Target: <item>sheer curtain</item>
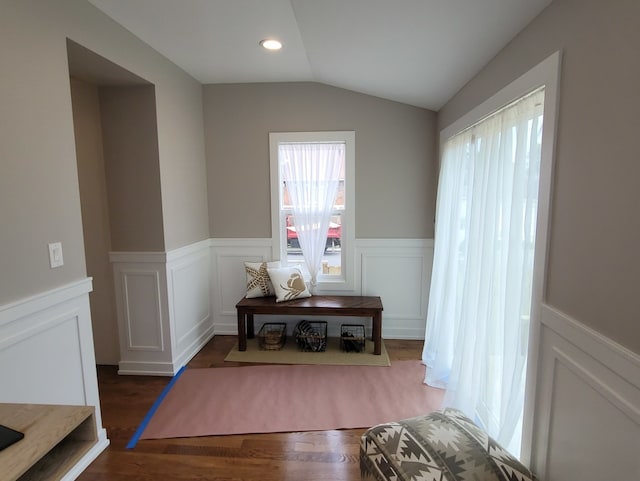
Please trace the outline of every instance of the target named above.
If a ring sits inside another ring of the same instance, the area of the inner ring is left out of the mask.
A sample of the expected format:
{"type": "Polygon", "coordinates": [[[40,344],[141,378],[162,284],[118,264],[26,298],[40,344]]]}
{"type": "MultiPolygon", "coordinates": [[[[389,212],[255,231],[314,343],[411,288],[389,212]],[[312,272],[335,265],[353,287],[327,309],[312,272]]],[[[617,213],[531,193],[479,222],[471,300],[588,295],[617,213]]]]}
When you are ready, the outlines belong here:
{"type": "Polygon", "coordinates": [[[434,260],[423,354],[423,360],[427,367],[425,383],[446,389],[444,405],[459,408],[483,427],[494,438],[513,453],[519,456],[523,409],[535,238],[544,90],[529,95],[448,140],[443,147],[438,193],[434,260]]]}
{"type": "Polygon", "coordinates": [[[281,169],[281,177],[285,183],[293,210],[293,219],[301,249],[310,275],[310,290],[314,292],[318,273],[320,269],[326,243],[327,235],[340,179],[340,175],[345,156],[345,143],[288,143],[279,145],[279,156],[281,169]]]}

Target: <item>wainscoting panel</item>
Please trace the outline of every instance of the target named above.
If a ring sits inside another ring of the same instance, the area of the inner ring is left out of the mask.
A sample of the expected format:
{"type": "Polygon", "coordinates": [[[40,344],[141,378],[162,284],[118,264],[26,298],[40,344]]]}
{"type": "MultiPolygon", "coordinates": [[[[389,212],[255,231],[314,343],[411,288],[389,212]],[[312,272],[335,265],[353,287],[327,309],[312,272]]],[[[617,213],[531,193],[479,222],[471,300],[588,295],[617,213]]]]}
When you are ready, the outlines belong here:
{"type": "Polygon", "coordinates": [[[209,239],[168,252],[116,252],[109,254],[113,266],[120,341],[120,351],[119,374],[160,375],[172,376],[196,354],[213,335],[213,325],[211,315],[209,239]]]}
{"type": "Polygon", "coordinates": [[[122,294],[125,342],[126,350],[139,351],[160,351],[164,350],[161,297],[160,293],[161,285],[160,272],[156,270],[130,269],[124,268],[119,271],[121,282],[122,294]]]}
{"type": "MultiPolygon", "coordinates": [[[[423,339],[424,335],[429,286],[433,253],[433,241],[429,239],[357,239],[355,248],[356,274],[354,295],[378,295],[382,297],[384,307],[383,318],[383,337],[399,339],[423,339]]],[[[244,262],[259,262],[273,260],[271,239],[211,239],[211,249],[213,306],[212,310],[216,334],[237,335],[237,317],[235,306],[245,293],[246,285],[244,262]]],[[[259,317],[255,319],[258,327],[264,319],[259,317]]]]}
{"type": "Polygon", "coordinates": [[[362,295],[377,295],[382,297],[384,309],[383,316],[383,337],[397,339],[423,339],[424,337],[433,253],[433,240],[382,239],[380,240],[357,240],[357,269],[361,275],[362,295]]]}
{"type": "Polygon", "coordinates": [[[178,370],[174,370],[171,346],[171,329],[169,316],[166,269],[166,254],[162,252],[111,252],[110,258],[114,271],[115,292],[120,344],[119,374],[173,375],[178,370]]]}
{"type": "Polygon", "coordinates": [[[211,315],[211,296],[209,240],[170,252],[167,256],[168,302],[171,316],[172,334],[172,349],[175,365],[179,367],[186,364],[206,343],[213,335],[213,321],[211,315]]]}
{"type": "Polygon", "coordinates": [[[17,335],[9,339],[4,339],[0,347],[0,363],[3,367],[2,378],[2,396],[8,395],[17,397],[16,402],[27,402],[42,395],[42,386],[51,384],[51,389],[46,395],[48,402],[55,404],[85,404],[86,400],[82,366],[82,354],[80,350],[80,313],[77,307],[47,319],[41,323],[34,324],[33,320],[20,322],[24,329],[17,335]],[[58,379],[55,384],[51,383],[51,379],[58,379]],[[29,382],[25,383],[26,378],[29,382]]]}
{"type": "Polygon", "coordinates": [[[640,444],[640,357],[551,307],[543,305],[540,360],[538,371],[537,401],[534,416],[534,432],[532,466],[541,479],[548,481],[588,481],[640,479],[640,460],[638,448],[640,444]]]}
{"type": "Polygon", "coordinates": [[[211,255],[213,316],[216,334],[227,335],[237,335],[237,315],[235,306],[246,293],[246,278],[244,266],[244,262],[258,262],[269,261],[273,259],[272,254],[271,239],[211,239],[211,255]]]}
{"type": "Polygon", "coordinates": [[[71,470],[78,470],[87,465],[103,451],[109,443],[105,430],[102,426],[88,294],[92,288],[90,279],[85,279],[8,305],[0,306],[0,403],[66,404],[94,406],[98,444],[73,466],[71,470]]]}

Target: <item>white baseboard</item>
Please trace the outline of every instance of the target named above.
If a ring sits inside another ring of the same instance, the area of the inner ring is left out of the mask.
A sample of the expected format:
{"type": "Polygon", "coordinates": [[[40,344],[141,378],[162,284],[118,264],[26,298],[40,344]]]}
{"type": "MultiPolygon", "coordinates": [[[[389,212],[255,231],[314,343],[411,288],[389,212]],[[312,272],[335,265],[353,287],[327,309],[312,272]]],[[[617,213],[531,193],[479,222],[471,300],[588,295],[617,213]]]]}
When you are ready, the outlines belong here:
{"type": "Polygon", "coordinates": [[[171,377],[175,375],[180,368],[175,365],[171,362],[154,362],[132,361],[121,361],[118,365],[118,375],[131,375],[154,376],[164,376],[171,377]]]}
{"type": "Polygon", "coordinates": [[[214,330],[212,325],[206,331],[182,351],[183,352],[170,362],[129,361],[121,361],[118,365],[118,374],[123,375],[144,375],[167,376],[173,376],[195,356],[211,339],[214,335],[214,330]]]}

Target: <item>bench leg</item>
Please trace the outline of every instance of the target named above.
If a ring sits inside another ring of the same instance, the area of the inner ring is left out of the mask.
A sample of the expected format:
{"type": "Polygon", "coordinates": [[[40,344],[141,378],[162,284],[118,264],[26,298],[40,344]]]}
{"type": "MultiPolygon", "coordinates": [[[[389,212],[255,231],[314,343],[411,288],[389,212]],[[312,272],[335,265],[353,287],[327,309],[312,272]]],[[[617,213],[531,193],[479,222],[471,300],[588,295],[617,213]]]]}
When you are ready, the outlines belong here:
{"type": "Polygon", "coordinates": [[[247,345],[247,335],[245,321],[245,313],[238,308],[237,315],[237,320],[238,342],[238,347],[239,351],[246,351],[247,345]]]}
{"type": "Polygon", "coordinates": [[[247,336],[248,339],[253,339],[255,334],[254,331],[254,315],[252,314],[247,314],[246,316],[247,336]]]}
{"type": "Polygon", "coordinates": [[[372,336],[374,344],[374,355],[381,355],[382,339],[381,333],[382,315],[379,311],[373,315],[373,334],[372,336]]]}

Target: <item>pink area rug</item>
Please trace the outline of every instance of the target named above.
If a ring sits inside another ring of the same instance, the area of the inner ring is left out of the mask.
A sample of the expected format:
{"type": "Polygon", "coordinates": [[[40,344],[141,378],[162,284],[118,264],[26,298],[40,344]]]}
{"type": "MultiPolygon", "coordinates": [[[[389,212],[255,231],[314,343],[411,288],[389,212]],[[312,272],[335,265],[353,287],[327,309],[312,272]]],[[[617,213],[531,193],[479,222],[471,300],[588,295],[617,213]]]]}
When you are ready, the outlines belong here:
{"type": "Polygon", "coordinates": [[[387,367],[312,365],[275,365],[193,369],[187,369],[177,380],[160,405],[141,435],[141,439],[152,439],[216,435],[365,428],[386,422],[422,415],[440,408],[444,391],[423,384],[425,368],[420,361],[398,361],[387,367]]]}

